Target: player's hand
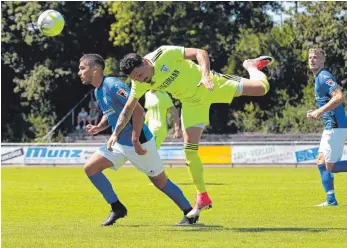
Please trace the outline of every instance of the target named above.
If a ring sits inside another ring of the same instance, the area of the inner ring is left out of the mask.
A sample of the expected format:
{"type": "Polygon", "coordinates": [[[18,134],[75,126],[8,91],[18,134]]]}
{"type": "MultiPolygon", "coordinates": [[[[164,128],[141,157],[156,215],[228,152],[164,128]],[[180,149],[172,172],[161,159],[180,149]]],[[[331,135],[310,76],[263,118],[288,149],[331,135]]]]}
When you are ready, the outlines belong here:
{"type": "Polygon", "coordinates": [[[89,124],[86,126],[86,132],[91,135],[94,135],[100,132],[100,131],[99,127],[89,124]]]}
{"type": "Polygon", "coordinates": [[[112,148],[112,146],[117,142],[118,138],[114,132],[110,137],[107,143],[107,149],[110,151],[114,150],[112,148]]]}
{"type": "Polygon", "coordinates": [[[148,152],[147,151],[145,148],[144,150],[140,142],[138,141],[140,140],[132,140],[133,145],[136,153],[139,155],[144,155],[148,152]]]}
{"type": "Polygon", "coordinates": [[[173,138],[178,139],[180,139],[182,136],[182,132],[180,128],[179,128],[175,129],[175,131],[173,137],[173,138]]]}
{"type": "Polygon", "coordinates": [[[200,86],[202,84],[208,89],[211,91],[214,89],[214,84],[211,77],[209,76],[203,76],[201,80],[198,84],[197,86],[200,86]]]}
{"type": "Polygon", "coordinates": [[[308,119],[312,120],[316,120],[321,117],[323,113],[320,109],[315,109],[317,110],[309,110],[307,111],[307,115],[306,115],[308,119]]]}

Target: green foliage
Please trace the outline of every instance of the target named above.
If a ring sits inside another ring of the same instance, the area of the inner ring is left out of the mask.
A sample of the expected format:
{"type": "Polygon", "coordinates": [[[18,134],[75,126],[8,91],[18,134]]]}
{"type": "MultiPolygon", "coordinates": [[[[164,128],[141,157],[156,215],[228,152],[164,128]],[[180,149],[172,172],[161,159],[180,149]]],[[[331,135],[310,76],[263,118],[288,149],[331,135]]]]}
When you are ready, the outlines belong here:
{"type": "MultiPolygon", "coordinates": [[[[135,51],[141,54],[145,54],[164,44],[200,48],[208,50],[213,70],[245,77],[249,76],[242,66],[243,60],[261,55],[272,55],[276,60],[269,69],[268,76],[271,87],[269,93],[264,97],[236,97],[230,106],[218,104],[211,105],[210,125],[204,130],[209,133],[266,132],[284,133],[321,132],[322,121],[313,122],[306,120],[306,110],[314,108],[313,77],[307,66],[308,48],[319,45],[327,51],[326,66],[342,85],[347,82],[347,25],[347,2],[295,2],[294,7],[286,13],[288,17],[280,26],[274,25],[267,11],[282,13],[280,2],[247,2],[243,1],[217,2],[138,2],[134,1],[122,2],[15,2],[4,1],[1,6],[2,16],[1,32],[2,46],[2,93],[2,141],[31,141],[41,137],[77,103],[90,88],[82,85],[77,74],[79,58],[85,53],[98,53],[106,59],[105,74],[118,76],[129,82],[118,70],[119,61],[125,54],[135,51]],[[40,13],[47,9],[56,9],[63,14],[66,24],[62,34],[56,37],[46,37],[32,29],[40,13]]],[[[72,127],[64,123],[53,137],[58,138],[72,127]]],[[[176,100],[175,105],[180,108],[180,103],[176,100]]]]}
{"type": "MultiPolygon", "coordinates": [[[[106,11],[105,4],[98,2],[3,2],[1,6],[2,10],[2,56],[1,60],[4,78],[1,80],[7,94],[3,95],[4,102],[11,102],[15,103],[2,108],[2,119],[5,124],[2,130],[2,141],[32,141],[43,136],[55,125],[57,121],[65,115],[81,98],[90,89],[82,85],[77,75],[79,58],[85,53],[96,52],[105,57],[112,56],[117,53],[117,49],[111,49],[112,45],[108,40],[108,30],[113,18],[105,15],[106,11]],[[54,37],[47,37],[34,30],[34,25],[40,13],[47,9],[55,9],[63,14],[66,24],[61,35],[54,37]],[[15,131],[10,129],[15,127],[15,131]]],[[[65,127],[71,129],[71,124],[65,127]]]]}

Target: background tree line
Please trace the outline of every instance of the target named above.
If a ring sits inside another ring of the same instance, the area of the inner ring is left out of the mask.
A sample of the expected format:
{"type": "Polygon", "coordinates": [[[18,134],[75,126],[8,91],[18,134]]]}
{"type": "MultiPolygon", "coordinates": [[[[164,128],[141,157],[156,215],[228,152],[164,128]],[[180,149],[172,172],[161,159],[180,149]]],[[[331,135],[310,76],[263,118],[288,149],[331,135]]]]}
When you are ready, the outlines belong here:
{"type": "MultiPolygon", "coordinates": [[[[135,51],[143,55],[164,44],[206,49],[209,53],[211,61],[211,69],[225,73],[248,77],[242,66],[243,60],[265,54],[273,56],[276,61],[268,71],[271,89],[266,97],[252,98],[245,97],[235,98],[232,104],[214,104],[211,108],[211,125],[204,130],[208,133],[265,132],[272,133],[321,133],[322,121],[308,122],[306,118],[306,110],[314,108],[313,77],[307,66],[308,48],[316,46],[322,46],[328,54],[326,64],[343,88],[347,80],[347,2],[296,2],[292,9],[284,10],[280,2],[133,2],[1,2],[2,20],[2,54],[1,58],[2,80],[1,84],[2,90],[2,141],[31,141],[45,135],[91,88],[82,85],[78,76],[79,58],[85,53],[99,53],[107,60],[106,74],[121,76],[118,69],[118,62],[125,54],[135,51]],[[66,24],[62,34],[56,37],[46,37],[34,30],[31,23],[35,23],[40,13],[47,9],[55,9],[63,14],[66,24]],[[288,18],[280,25],[275,25],[268,11],[286,14],[288,18]]],[[[55,139],[60,140],[63,133],[73,127],[62,125],[55,139]]],[[[176,105],[180,108],[180,103],[176,100],[176,105]]]]}

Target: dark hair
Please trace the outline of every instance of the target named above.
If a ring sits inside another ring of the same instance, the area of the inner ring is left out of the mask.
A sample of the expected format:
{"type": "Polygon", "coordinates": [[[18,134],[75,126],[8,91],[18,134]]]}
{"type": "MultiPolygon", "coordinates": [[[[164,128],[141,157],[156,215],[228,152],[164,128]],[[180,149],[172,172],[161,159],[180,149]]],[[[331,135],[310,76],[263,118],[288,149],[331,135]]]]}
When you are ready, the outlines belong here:
{"type": "Polygon", "coordinates": [[[103,58],[98,54],[85,54],[80,58],[80,62],[82,61],[86,61],[89,66],[100,66],[104,71],[105,66],[105,62],[103,58]]]}
{"type": "Polygon", "coordinates": [[[143,65],[143,58],[139,55],[135,53],[130,53],[126,55],[125,55],[121,61],[120,62],[120,70],[127,75],[131,74],[131,73],[135,68],[143,65]]]}

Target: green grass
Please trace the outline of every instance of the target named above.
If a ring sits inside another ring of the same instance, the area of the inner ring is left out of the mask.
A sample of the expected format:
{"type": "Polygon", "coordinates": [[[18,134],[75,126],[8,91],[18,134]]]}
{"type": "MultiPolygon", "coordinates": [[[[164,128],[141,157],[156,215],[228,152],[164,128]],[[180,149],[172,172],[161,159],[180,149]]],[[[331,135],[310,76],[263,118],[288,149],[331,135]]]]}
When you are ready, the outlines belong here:
{"type": "MultiPolygon", "coordinates": [[[[185,248],[238,247],[300,247],[304,248],[333,247],[346,247],[347,241],[347,174],[340,173],[335,175],[336,192],[340,207],[318,208],[313,206],[324,201],[325,197],[317,169],[313,168],[300,169],[288,168],[205,168],[205,180],[214,205],[212,209],[202,213],[200,220],[202,224],[190,227],[178,227],[174,226],[182,217],[181,212],[165,195],[152,186],[144,175],[132,168],[124,168],[116,172],[109,170],[105,173],[111,181],[120,199],[128,207],[128,216],[118,221],[115,226],[107,227],[98,226],[109,214],[109,207],[85,175],[82,168],[2,168],[2,247],[60,247],[117,247],[156,248],[179,247],[185,248]]],[[[166,170],[172,180],[180,186],[189,200],[193,201],[194,190],[185,168],[171,168],[166,170]]]]}

